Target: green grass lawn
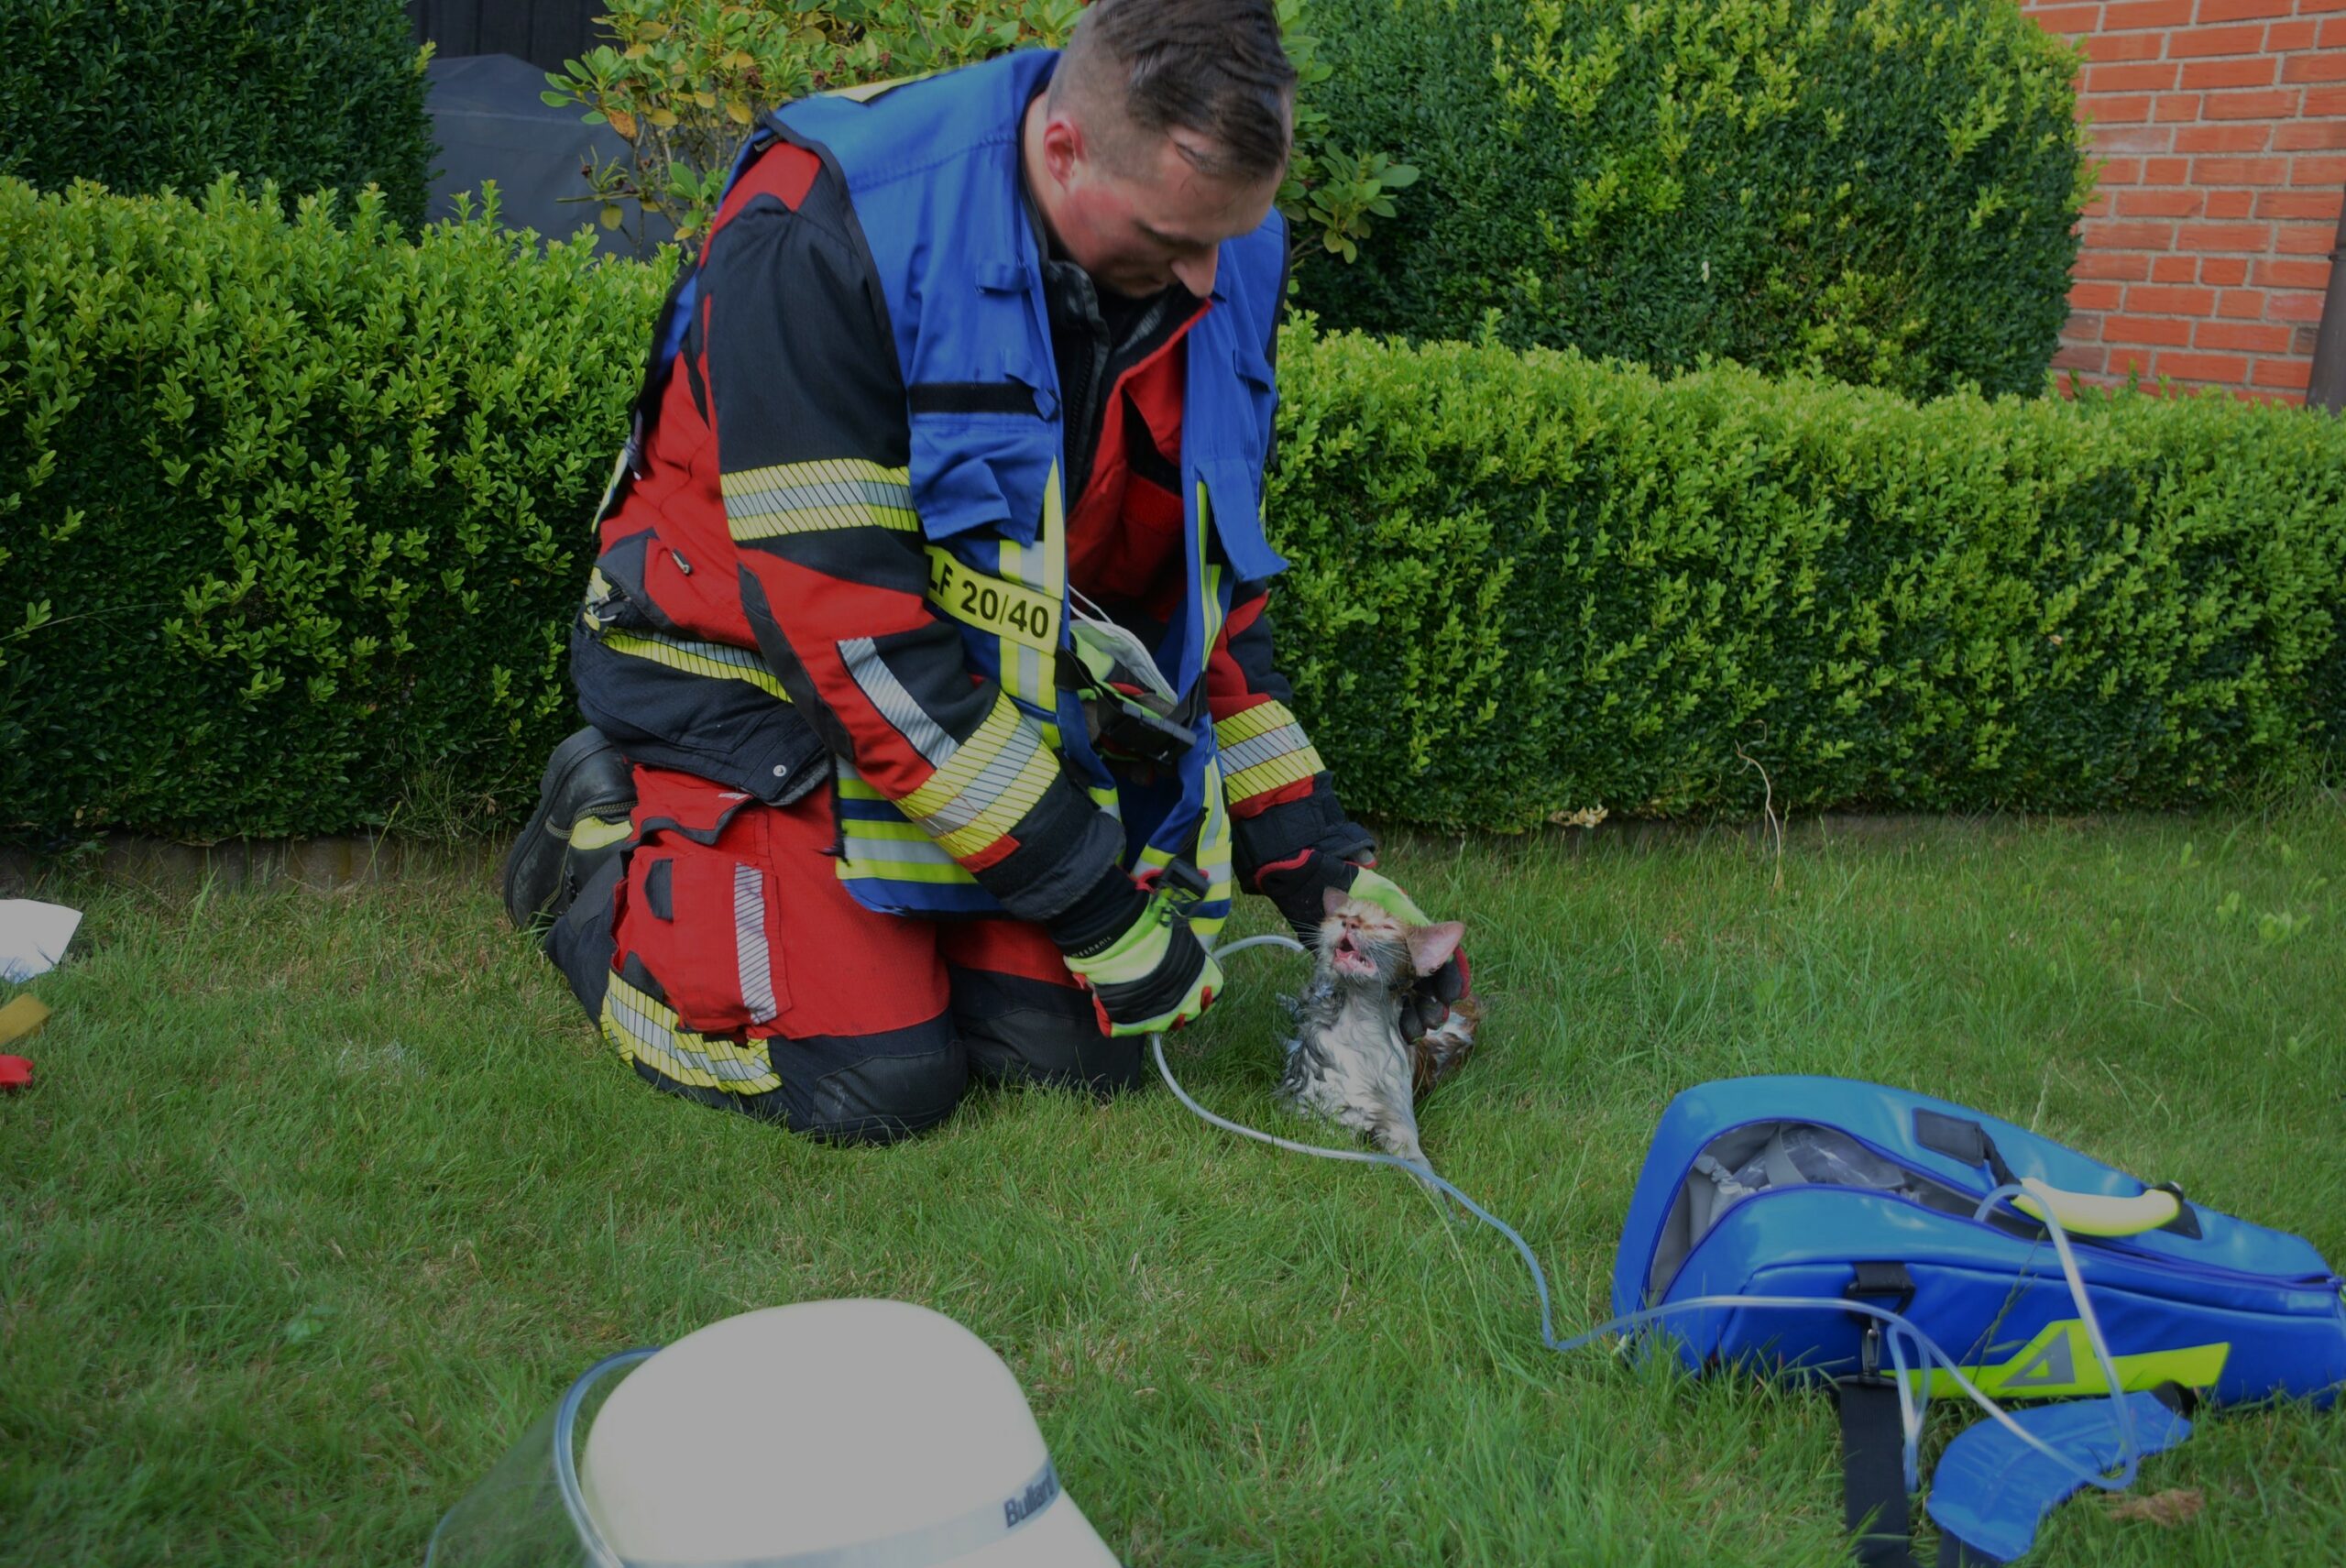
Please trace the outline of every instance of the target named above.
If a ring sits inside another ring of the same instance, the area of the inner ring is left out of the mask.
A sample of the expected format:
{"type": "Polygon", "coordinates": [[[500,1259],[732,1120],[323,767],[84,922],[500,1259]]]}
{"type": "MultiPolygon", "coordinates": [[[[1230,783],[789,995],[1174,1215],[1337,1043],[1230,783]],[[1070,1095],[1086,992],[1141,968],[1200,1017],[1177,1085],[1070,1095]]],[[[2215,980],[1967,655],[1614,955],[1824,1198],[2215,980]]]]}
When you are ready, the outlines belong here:
{"type": "MultiPolygon", "coordinates": [[[[1301,1158],[1225,1137],[1157,1091],[1100,1108],[1062,1095],[978,1093],[943,1130],[891,1151],[837,1151],[651,1093],[598,1045],[548,966],[503,925],[484,864],[455,857],[372,887],[202,894],[65,879],[38,891],[89,910],[73,961],[32,987],[58,1013],[32,1045],[38,1087],[0,1102],[0,1563],[115,1564],[416,1563],[434,1520],[590,1360],[756,1306],[851,1293],[907,1298],[957,1315],[1004,1354],[1025,1382],[1073,1496],[1136,1564],[1838,1563],[1837,1434],[1824,1398],[1543,1351],[1520,1262],[1490,1233],[1447,1227],[1400,1174],[1301,1158]]],[[[1794,833],[1780,865],[1745,839],[1394,839],[1387,865],[1432,909],[1462,914],[1491,1016],[1483,1054],[1422,1110],[1427,1149],[1452,1179],[1518,1225],[1555,1275],[1566,1326],[1601,1311],[1617,1233],[1654,1119],[1673,1091],[1710,1078],[1772,1070],[1855,1075],[1935,1091],[2014,1120],[2346,1257],[2346,806],[2323,795],[2267,815],[2060,825],[2001,822],[1794,833]]],[[[2032,1560],[2048,1564],[2334,1563],[2346,1533],[2341,1417],[2293,1408],[2227,1415],[2143,1471],[2143,1489],[2196,1488],[2205,1508],[2180,1527],[2116,1518],[2092,1498],[2063,1509],[2032,1560]]],[[[1208,1105],[1277,1130],[1318,1135],[1271,1108],[1280,954],[1234,958],[1234,994],[1183,1045],[1177,1067],[1208,1105]]]]}

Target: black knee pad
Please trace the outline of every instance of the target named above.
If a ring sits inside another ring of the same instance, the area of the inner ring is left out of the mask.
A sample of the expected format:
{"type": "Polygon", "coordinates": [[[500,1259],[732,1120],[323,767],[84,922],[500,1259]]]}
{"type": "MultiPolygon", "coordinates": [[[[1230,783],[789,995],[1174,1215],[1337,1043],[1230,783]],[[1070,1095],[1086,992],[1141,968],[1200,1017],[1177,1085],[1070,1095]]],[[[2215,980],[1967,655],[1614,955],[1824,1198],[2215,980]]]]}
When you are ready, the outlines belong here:
{"type": "Polygon", "coordinates": [[[822,1036],[773,1042],[771,1055],[784,1084],[773,1096],[791,1130],[827,1141],[861,1144],[889,1144],[942,1122],[958,1104],[970,1080],[969,1060],[947,1014],[927,1023],[880,1035],[839,1037],[822,1036]]]}
{"type": "Polygon", "coordinates": [[[543,950],[563,973],[590,1019],[599,1025],[615,951],[613,923],[615,896],[625,869],[624,856],[613,855],[601,864],[558,919],[547,928],[542,940],[543,950]]]}
{"type": "Polygon", "coordinates": [[[1051,1087],[1080,1088],[1102,1097],[1136,1089],[1146,1081],[1142,1037],[1102,1035],[1090,992],[1019,977],[956,968],[950,970],[953,1019],[968,1049],[971,1069],[989,1081],[1034,1083],[1051,1087]]]}

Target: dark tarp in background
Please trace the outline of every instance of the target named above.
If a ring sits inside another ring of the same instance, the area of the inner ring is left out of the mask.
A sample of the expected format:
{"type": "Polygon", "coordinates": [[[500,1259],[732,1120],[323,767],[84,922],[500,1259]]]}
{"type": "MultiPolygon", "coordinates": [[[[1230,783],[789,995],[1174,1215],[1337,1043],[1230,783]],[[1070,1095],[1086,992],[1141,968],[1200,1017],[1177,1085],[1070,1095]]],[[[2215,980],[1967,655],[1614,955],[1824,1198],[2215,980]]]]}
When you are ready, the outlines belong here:
{"type": "Polygon", "coordinates": [[[608,126],[584,124],[580,105],[549,106],[539,96],[546,89],[545,73],[536,63],[504,53],[434,59],[427,66],[429,110],[438,150],[427,212],[428,222],[454,216],[455,192],[473,192],[472,211],[478,214],[481,182],[494,179],[499,193],[499,222],[510,227],[534,229],[543,236],[566,238],[583,225],[596,226],[600,255],[638,257],[633,231],[640,225],[646,231],[641,257],[647,258],[674,230],[655,214],[642,219],[631,203],[625,207],[629,222],[618,232],[599,229],[597,203],[573,199],[588,193],[580,168],[591,151],[600,162],[626,156],[627,145],[608,126]]]}
{"type": "Polygon", "coordinates": [[[498,54],[511,55],[550,71],[561,70],[564,62],[611,39],[596,20],[610,9],[605,0],[407,0],[407,9],[416,42],[434,41],[439,55],[450,58],[498,54]]]}

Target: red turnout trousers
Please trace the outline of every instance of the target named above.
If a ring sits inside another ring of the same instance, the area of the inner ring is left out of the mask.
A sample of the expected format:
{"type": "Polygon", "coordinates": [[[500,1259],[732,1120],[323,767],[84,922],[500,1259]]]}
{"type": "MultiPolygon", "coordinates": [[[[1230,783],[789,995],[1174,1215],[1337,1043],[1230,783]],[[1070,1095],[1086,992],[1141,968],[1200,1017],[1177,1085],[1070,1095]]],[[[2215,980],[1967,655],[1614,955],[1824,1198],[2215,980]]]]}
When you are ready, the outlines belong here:
{"type": "Polygon", "coordinates": [[[1004,918],[937,921],[877,914],[856,903],[836,876],[831,795],[828,785],[780,809],[691,773],[636,767],[635,841],[614,873],[591,883],[551,948],[614,1047],[654,1086],[838,1140],[888,1140],[942,1120],[975,1077],[1085,1086],[1102,1093],[1136,1085],[1142,1074],[1138,1041],[1105,1036],[1091,1002],[1040,927],[1004,918]],[[600,1008],[588,992],[601,970],[600,1008]]]}

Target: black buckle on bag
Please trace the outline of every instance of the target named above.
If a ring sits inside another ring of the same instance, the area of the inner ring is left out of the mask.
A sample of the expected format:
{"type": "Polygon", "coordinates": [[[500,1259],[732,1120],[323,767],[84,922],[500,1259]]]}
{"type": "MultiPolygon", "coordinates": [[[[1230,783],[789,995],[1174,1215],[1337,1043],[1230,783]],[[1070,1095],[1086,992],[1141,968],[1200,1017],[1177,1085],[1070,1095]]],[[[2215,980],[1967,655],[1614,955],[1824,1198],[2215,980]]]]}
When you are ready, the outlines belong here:
{"type": "MultiPolygon", "coordinates": [[[[1854,1261],[1852,1280],[1843,1292],[1843,1299],[1874,1303],[1895,1299],[1889,1310],[1902,1316],[1913,1303],[1917,1289],[1904,1264],[1893,1261],[1854,1261]]],[[[1881,1320],[1865,1313],[1866,1328],[1860,1354],[1861,1373],[1867,1378],[1879,1377],[1882,1328],[1881,1320]]]]}
{"type": "Polygon", "coordinates": [[[2179,1184],[2172,1181],[2156,1183],[2149,1190],[2167,1191],[2177,1199],[2177,1213],[2158,1229],[2180,1235],[2189,1240],[2202,1240],[2203,1233],[2197,1214],[2179,1184]]]}

